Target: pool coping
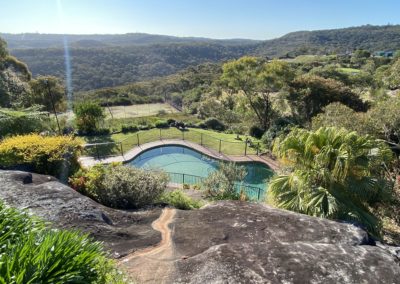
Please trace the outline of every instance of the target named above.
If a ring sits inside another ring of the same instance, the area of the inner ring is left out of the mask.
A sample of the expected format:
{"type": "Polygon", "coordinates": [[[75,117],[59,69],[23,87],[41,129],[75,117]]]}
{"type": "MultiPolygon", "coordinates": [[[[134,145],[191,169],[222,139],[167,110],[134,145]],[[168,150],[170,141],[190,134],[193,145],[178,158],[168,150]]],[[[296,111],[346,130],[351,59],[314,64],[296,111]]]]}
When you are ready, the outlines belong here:
{"type": "Polygon", "coordinates": [[[274,160],[270,158],[265,156],[251,155],[226,155],[192,142],[184,140],[165,139],[162,140],[146,143],[135,147],[128,151],[122,155],[110,157],[107,157],[103,159],[97,159],[91,156],[81,156],[79,159],[80,164],[84,167],[90,167],[94,165],[99,163],[106,164],[117,162],[125,163],[130,161],[143,152],[150,149],[155,148],[162,146],[173,145],[184,146],[197,151],[212,158],[220,160],[245,163],[248,162],[259,162],[264,164],[271,168],[274,172],[280,168],[278,163],[274,160]]]}

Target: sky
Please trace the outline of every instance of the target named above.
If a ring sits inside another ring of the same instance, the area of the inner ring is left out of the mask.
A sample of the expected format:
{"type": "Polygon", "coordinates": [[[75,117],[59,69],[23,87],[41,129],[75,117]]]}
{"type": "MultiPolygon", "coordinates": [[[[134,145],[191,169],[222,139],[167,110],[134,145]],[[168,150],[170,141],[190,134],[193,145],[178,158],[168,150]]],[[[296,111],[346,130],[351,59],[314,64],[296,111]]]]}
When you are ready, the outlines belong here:
{"type": "Polygon", "coordinates": [[[375,25],[400,24],[400,0],[394,0],[284,0],[0,0],[0,33],[20,33],[29,32],[67,34],[119,34],[135,32],[181,36],[191,36],[215,38],[232,38],[269,39],[281,36],[289,32],[301,30],[308,30],[329,29],[370,24],[375,25]]]}

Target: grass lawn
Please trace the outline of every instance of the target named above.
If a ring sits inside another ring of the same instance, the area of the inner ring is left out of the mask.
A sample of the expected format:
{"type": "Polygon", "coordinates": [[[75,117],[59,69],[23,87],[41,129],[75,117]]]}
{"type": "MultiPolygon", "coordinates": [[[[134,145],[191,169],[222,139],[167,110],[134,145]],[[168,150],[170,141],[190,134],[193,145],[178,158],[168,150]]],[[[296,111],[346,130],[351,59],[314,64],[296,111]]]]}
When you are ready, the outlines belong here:
{"type": "Polygon", "coordinates": [[[106,119],[101,125],[101,127],[108,128],[115,132],[117,131],[121,131],[121,127],[124,125],[128,126],[133,125],[153,125],[159,120],[164,120],[173,119],[177,121],[182,121],[186,123],[191,123],[195,124],[201,121],[201,120],[194,116],[190,115],[180,112],[176,112],[174,113],[170,113],[154,116],[137,117],[123,118],[106,119]]]}
{"type": "Polygon", "coordinates": [[[339,71],[343,73],[350,74],[348,73],[352,74],[356,74],[362,72],[358,69],[352,68],[348,68],[342,67],[344,68],[338,68],[339,71]]]}
{"type": "Polygon", "coordinates": [[[305,64],[303,63],[321,62],[325,62],[333,59],[336,57],[333,55],[300,55],[293,59],[292,61],[296,63],[300,63],[305,64]]]}
{"type": "MultiPolygon", "coordinates": [[[[164,110],[168,114],[172,114],[180,112],[168,104],[164,103],[153,103],[151,104],[141,104],[125,106],[111,106],[110,105],[110,110],[105,106],[103,109],[106,116],[106,120],[112,119],[110,112],[111,111],[114,119],[125,119],[152,116],[158,115],[159,111],[164,110]]],[[[64,117],[68,120],[73,120],[75,116],[72,110],[58,114],[59,118],[64,118],[64,117]]]]}
{"type": "MultiPolygon", "coordinates": [[[[182,139],[203,145],[219,152],[221,144],[221,152],[230,155],[244,155],[245,149],[245,142],[246,136],[242,135],[239,136],[241,140],[237,140],[237,134],[231,134],[221,133],[209,130],[191,128],[185,131],[181,131],[173,127],[166,129],[153,129],[143,131],[139,131],[135,133],[120,133],[107,136],[98,136],[84,137],[88,143],[111,142],[118,142],[122,144],[123,151],[125,152],[140,144],[156,141],[162,139],[182,139]]],[[[86,154],[97,155],[97,151],[102,156],[120,154],[120,145],[110,144],[106,145],[97,146],[97,149],[91,147],[86,154]]],[[[247,149],[247,154],[256,154],[256,148],[248,146],[247,149]]],[[[256,144],[260,141],[251,137],[252,143],[256,144]]]]}
{"type": "Polygon", "coordinates": [[[164,103],[155,103],[151,104],[142,104],[138,105],[120,106],[111,106],[110,109],[105,108],[105,112],[107,116],[107,118],[111,118],[110,110],[114,118],[125,118],[140,117],[157,115],[159,111],[164,111],[167,113],[174,113],[178,112],[177,110],[168,104],[164,103]]]}

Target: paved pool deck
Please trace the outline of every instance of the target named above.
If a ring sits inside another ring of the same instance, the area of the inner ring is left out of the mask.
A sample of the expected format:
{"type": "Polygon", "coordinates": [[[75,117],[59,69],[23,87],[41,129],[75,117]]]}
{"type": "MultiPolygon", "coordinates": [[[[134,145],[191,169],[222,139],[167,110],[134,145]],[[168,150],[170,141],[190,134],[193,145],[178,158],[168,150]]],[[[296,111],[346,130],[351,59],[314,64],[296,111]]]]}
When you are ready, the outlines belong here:
{"type": "Polygon", "coordinates": [[[265,156],[251,155],[226,155],[192,142],[183,140],[166,140],[168,139],[146,143],[135,147],[123,154],[125,155],[109,157],[102,159],[96,159],[95,157],[87,156],[83,156],[79,158],[79,163],[84,167],[90,167],[96,164],[102,163],[107,164],[115,162],[120,162],[124,163],[129,161],[133,159],[144,151],[150,149],[161,146],[166,145],[175,145],[186,146],[206,155],[216,159],[235,162],[250,162],[254,161],[259,162],[265,164],[275,171],[280,168],[278,163],[274,160],[270,158],[265,156]]]}

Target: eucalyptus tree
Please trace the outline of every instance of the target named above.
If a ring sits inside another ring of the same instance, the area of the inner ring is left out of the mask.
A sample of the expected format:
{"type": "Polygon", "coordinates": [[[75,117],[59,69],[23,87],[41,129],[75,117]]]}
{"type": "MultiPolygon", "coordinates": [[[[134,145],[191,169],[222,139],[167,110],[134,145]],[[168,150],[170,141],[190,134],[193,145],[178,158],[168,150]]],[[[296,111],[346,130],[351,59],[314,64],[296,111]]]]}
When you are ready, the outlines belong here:
{"type": "Polygon", "coordinates": [[[66,108],[66,101],[65,88],[62,83],[57,77],[51,76],[41,76],[37,78],[30,81],[31,93],[30,100],[31,104],[43,105],[45,110],[50,112],[54,111],[53,106],[58,111],[64,111],[66,108]]]}
{"type": "Polygon", "coordinates": [[[240,92],[245,96],[250,107],[255,114],[260,126],[264,131],[268,129],[271,123],[273,112],[271,98],[272,93],[277,92],[284,88],[294,75],[288,63],[281,61],[275,60],[271,62],[266,62],[261,59],[254,57],[245,56],[239,59],[227,63],[223,65],[223,73],[220,80],[233,92],[240,92]]]}
{"type": "Polygon", "coordinates": [[[302,75],[293,80],[290,85],[290,90],[287,96],[287,101],[295,117],[305,122],[311,122],[312,117],[322,112],[324,107],[334,102],[339,102],[351,108],[356,111],[366,111],[368,107],[368,104],[364,103],[361,98],[348,87],[342,83],[334,79],[327,79],[319,76],[311,75],[302,75]]]}
{"type": "Polygon", "coordinates": [[[374,139],[369,136],[360,136],[358,133],[332,127],[318,129],[314,132],[303,129],[295,129],[283,139],[277,140],[274,146],[274,152],[287,167],[287,172],[273,178],[270,183],[268,192],[278,207],[314,216],[340,220],[345,220],[362,224],[373,234],[378,235],[380,227],[379,220],[370,212],[370,205],[382,200],[391,192],[392,183],[384,178],[384,165],[389,163],[392,158],[392,151],[382,142],[374,139]]]}

